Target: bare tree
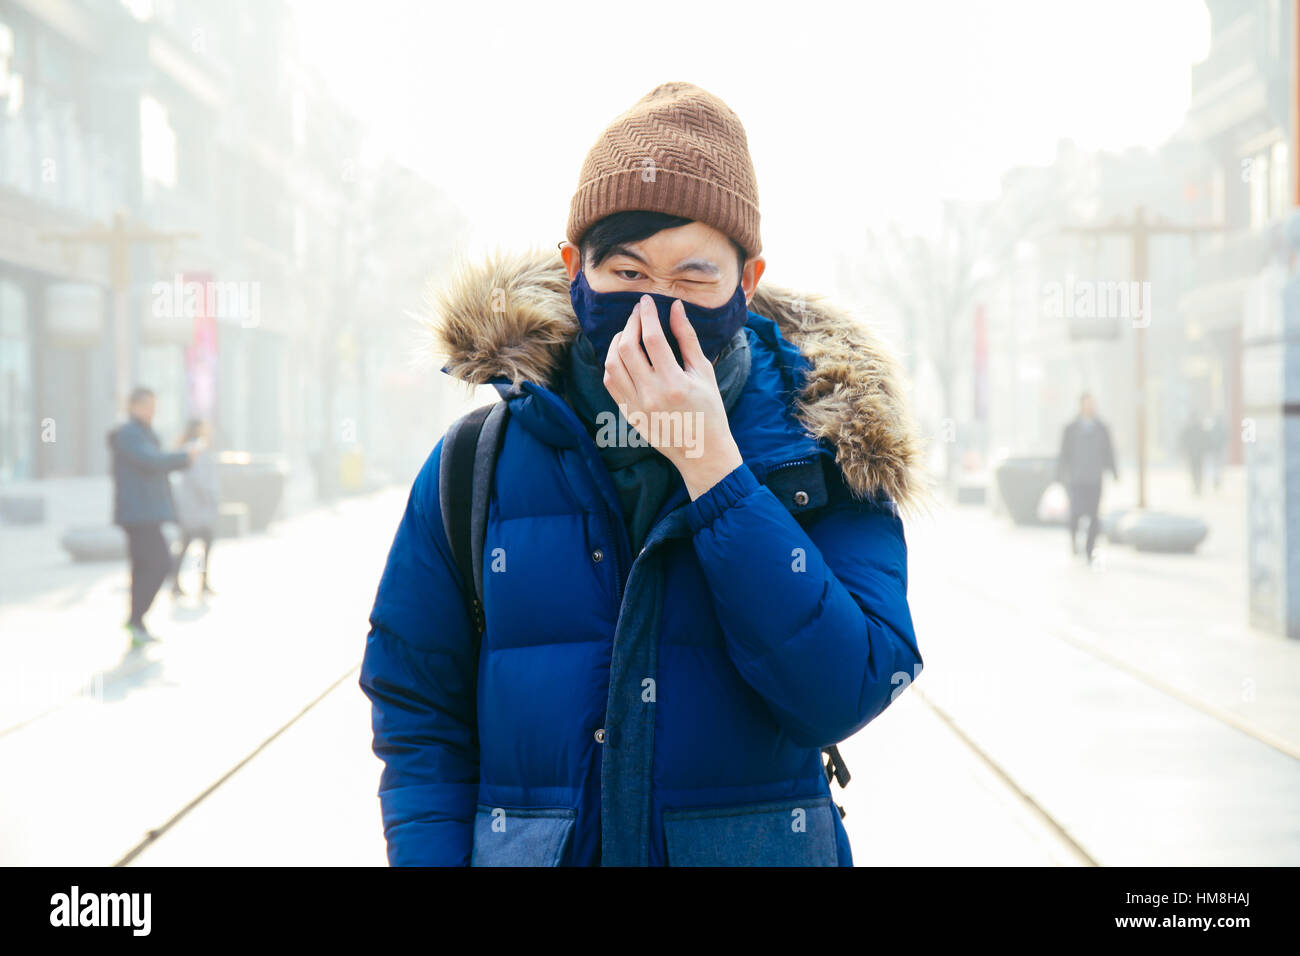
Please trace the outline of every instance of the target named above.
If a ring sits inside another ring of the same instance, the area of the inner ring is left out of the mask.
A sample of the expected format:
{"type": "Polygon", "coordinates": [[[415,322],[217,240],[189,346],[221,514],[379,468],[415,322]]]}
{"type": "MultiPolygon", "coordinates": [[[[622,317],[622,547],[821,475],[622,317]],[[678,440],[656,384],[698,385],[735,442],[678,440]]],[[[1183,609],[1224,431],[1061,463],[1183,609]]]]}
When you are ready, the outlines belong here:
{"type": "MultiPolygon", "coordinates": [[[[416,173],[390,162],[373,171],[359,172],[348,201],[341,210],[335,238],[338,267],[334,274],[332,302],[323,319],[319,365],[321,380],[321,432],[319,438],[319,496],[332,501],[338,494],[341,431],[338,410],[339,387],[345,374],[356,380],[361,402],[369,401],[366,354],[368,343],[393,339],[388,333],[406,321],[406,311],[417,303],[430,274],[449,258],[457,242],[464,236],[467,223],[448,198],[416,173]]],[[[361,407],[357,428],[370,435],[368,405],[361,407]]]]}
{"type": "MultiPolygon", "coordinates": [[[[941,406],[945,422],[954,423],[956,414],[955,382],[970,347],[971,310],[992,284],[1008,267],[1018,245],[1048,225],[1051,203],[1016,201],[1004,198],[989,202],[945,202],[941,226],[936,235],[906,234],[894,224],[867,234],[866,281],[873,291],[898,312],[906,335],[910,369],[914,376],[918,357],[924,357],[934,369],[941,391],[941,406]]],[[[950,490],[956,483],[956,457],[948,446],[945,457],[945,478],[950,490]]]]}

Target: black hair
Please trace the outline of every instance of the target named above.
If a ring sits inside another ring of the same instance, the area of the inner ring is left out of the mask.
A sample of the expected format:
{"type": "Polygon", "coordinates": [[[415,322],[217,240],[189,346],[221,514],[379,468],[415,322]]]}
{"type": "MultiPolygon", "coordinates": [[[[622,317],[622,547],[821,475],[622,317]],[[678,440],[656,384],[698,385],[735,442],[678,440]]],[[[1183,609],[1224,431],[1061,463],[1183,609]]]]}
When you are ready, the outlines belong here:
{"type": "MultiPolygon", "coordinates": [[[[644,210],[632,210],[615,213],[605,217],[592,224],[579,239],[578,246],[584,262],[590,254],[592,267],[597,267],[608,257],[616,245],[640,241],[665,229],[678,227],[695,221],[689,218],[644,210]]],[[[734,239],[729,239],[738,256],[738,269],[743,272],[746,259],[745,249],[734,239]]]]}
{"type": "Polygon", "coordinates": [[[130,392],[128,400],[128,405],[134,405],[143,399],[155,396],[155,394],[152,389],[142,386],[137,386],[130,392]]]}

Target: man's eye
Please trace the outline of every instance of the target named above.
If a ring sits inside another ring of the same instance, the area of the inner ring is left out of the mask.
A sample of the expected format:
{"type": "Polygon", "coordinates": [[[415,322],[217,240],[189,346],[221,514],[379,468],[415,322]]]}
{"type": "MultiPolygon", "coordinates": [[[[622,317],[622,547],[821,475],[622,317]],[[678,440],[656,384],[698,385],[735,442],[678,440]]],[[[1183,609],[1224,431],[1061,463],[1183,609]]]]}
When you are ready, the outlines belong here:
{"type": "Polygon", "coordinates": [[[616,270],[615,274],[624,279],[630,281],[634,281],[642,276],[637,270],[616,270]]]}

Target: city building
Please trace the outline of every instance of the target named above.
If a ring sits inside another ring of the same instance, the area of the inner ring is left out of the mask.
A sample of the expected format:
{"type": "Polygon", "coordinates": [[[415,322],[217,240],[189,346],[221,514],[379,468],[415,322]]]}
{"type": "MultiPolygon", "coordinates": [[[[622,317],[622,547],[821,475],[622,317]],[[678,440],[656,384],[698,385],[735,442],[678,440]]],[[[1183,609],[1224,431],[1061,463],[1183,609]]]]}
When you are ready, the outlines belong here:
{"type": "Polygon", "coordinates": [[[422,285],[461,229],[445,197],[411,171],[362,159],[363,127],[297,52],[293,7],[284,0],[0,0],[0,481],[101,474],[107,470],[106,431],[123,415],[122,400],[130,386],[146,383],[159,395],[155,427],[165,443],[175,440],[189,416],[210,418],[219,448],[283,455],[297,473],[336,469],[338,457],[354,450],[379,474],[410,471],[411,447],[425,454],[438,436],[427,419],[409,414],[412,403],[433,402],[430,378],[389,369],[422,285]],[[369,202],[394,188],[375,176],[400,180],[406,218],[418,218],[437,243],[397,248],[376,230],[369,202]],[[384,422],[383,439],[366,422],[384,422]]]}

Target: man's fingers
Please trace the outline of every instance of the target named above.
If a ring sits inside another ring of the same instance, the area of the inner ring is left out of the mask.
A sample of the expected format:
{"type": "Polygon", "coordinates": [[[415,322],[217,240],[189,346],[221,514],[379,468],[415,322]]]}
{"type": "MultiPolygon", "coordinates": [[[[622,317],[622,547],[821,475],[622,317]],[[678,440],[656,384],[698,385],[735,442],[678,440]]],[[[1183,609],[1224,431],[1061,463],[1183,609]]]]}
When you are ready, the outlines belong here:
{"type": "MultiPolygon", "coordinates": [[[[642,329],[641,315],[649,296],[643,296],[634,308],[627,324],[618,337],[616,347],[626,369],[634,382],[650,376],[653,371],[641,345],[642,329]]],[[[650,299],[650,308],[654,307],[650,299]]]]}
{"type": "Polygon", "coordinates": [[[636,385],[623,362],[617,347],[623,333],[619,332],[613,339],[605,363],[605,375],[603,381],[607,390],[616,402],[629,403],[637,398],[636,385]]]}
{"type": "Polygon", "coordinates": [[[712,369],[712,365],[703,352],[695,331],[686,315],[684,305],[680,299],[674,301],[670,310],[670,327],[678,342],[682,355],[685,368],[702,371],[706,368],[712,369]]]}
{"type": "MultiPolygon", "coordinates": [[[[661,371],[679,366],[666,337],[659,318],[657,308],[652,300],[648,303],[643,296],[642,303],[642,338],[654,369],[661,371]]],[[[674,308],[680,303],[675,301],[674,308]]]]}

